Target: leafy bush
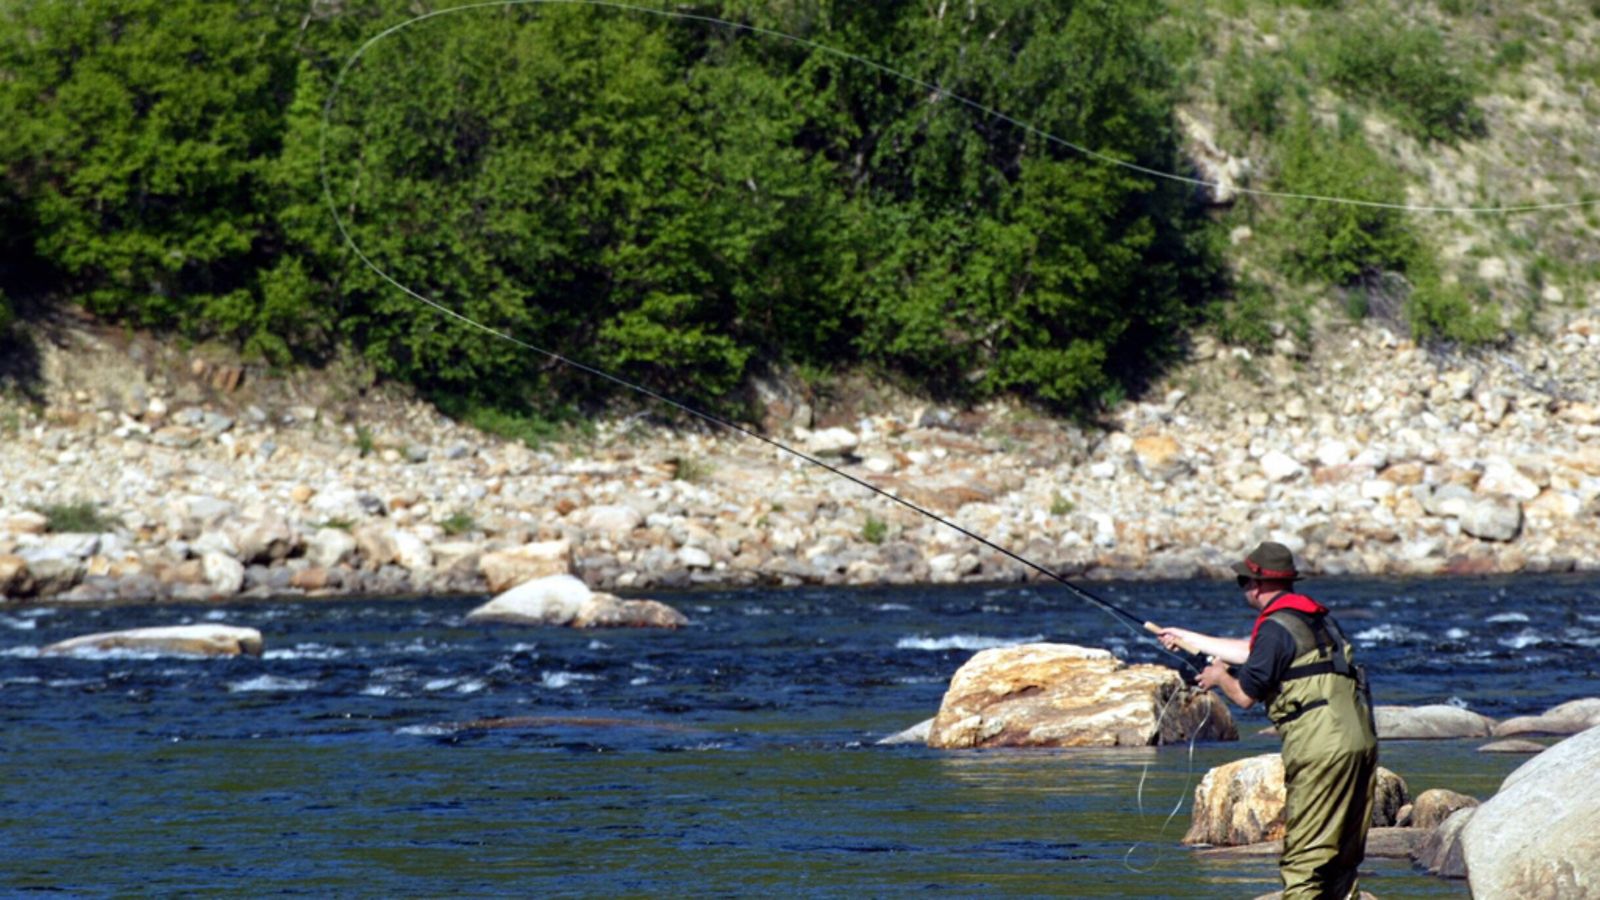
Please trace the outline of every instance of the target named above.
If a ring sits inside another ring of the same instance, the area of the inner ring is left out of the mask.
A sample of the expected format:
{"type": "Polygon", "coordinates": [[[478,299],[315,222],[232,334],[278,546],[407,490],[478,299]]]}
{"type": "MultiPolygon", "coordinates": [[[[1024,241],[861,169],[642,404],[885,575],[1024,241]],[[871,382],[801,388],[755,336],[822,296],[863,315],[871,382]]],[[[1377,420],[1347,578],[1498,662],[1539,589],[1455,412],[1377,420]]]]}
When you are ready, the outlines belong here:
{"type": "MultiPolygon", "coordinates": [[[[1282,215],[1278,238],[1286,243],[1285,266],[1300,277],[1347,285],[1367,273],[1388,270],[1403,271],[1416,250],[1416,242],[1399,209],[1343,203],[1289,200],[1296,207],[1282,215]]],[[[1404,180],[1368,146],[1358,129],[1322,129],[1303,116],[1285,133],[1280,150],[1280,186],[1283,191],[1315,196],[1349,198],[1370,203],[1403,204],[1404,180]]]]}
{"type": "Polygon", "coordinates": [[[1432,27],[1399,25],[1390,18],[1371,14],[1360,17],[1341,29],[1327,45],[1325,61],[1330,79],[1355,98],[1377,100],[1382,109],[1415,135],[1426,140],[1449,141],[1483,134],[1486,118],[1473,101],[1479,86],[1454,61],[1440,33],[1432,27]]]}
{"type": "Polygon", "coordinates": [[[440,526],[446,535],[456,536],[470,533],[478,529],[475,518],[468,512],[458,510],[447,517],[440,522],[440,526]]]}

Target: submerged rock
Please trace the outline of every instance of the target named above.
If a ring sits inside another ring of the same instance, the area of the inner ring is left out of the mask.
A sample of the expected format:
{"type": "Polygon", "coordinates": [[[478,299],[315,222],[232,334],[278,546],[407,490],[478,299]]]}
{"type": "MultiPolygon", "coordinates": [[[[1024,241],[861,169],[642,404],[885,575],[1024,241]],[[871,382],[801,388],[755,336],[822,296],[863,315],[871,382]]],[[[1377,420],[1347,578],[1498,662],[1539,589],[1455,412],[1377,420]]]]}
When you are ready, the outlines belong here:
{"type": "Polygon", "coordinates": [[[89,650],[122,650],[202,656],[234,656],[243,655],[260,656],[264,648],[260,631],[252,628],[214,624],[143,628],[87,635],[55,643],[40,649],[42,654],[68,654],[89,650]]]}
{"type": "MultiPolygon", "coordinates": [[[[1196,789],[1192,824],[1181,843],[1221,846],[1245,845],[1281,839],[1283,835],[1285,798],[1284,769],[1281,754],[1271,753],[1236,761],[1210,770],[1196,789]]],[[[1408,789],[1403,778],[1380,766],[1377,773],[1372,821],[1374,826],[1393,826],[1396,822],[1398,812],[1408,799],[1408,789]]]]}
{"type": "Polygon", "coordinates": [[[1017,746],[1144,746],[1190,740],[1236,740],[1238,734],[1226,705],[1211,694],[1188,689],[1178,671],[1155,665],[1127,665],[1104,650],[1061,644],[1028,644],[980,651],[955,673],[930,731],[927,745],[938,748],[1017,746]]]}
{"type": "Polygon", "coordinates": [[[1471,888],[1474,896],[1532,898],[1600,898],[1600,783],[1593,774],[1600,769],[1600,729],[1594,728],[1560,742],[1506,776],[1499,792],[1479,806],[1461,831],[1461,845],[1471,888]]]}

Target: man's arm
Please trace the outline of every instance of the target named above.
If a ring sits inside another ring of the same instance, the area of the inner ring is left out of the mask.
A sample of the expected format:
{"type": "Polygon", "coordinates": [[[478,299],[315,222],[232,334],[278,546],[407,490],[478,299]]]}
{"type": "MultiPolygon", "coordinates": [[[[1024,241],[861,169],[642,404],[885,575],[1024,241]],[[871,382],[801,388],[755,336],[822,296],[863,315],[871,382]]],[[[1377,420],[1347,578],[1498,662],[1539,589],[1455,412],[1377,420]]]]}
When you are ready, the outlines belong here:
{"type": "Polygon", "coordinates": [[[1207,635],[1180,628],[1164,628],[1157,634],[1163,646],[1170,650],[1178,648],[1180,644],[1185,645],[1191,650],[1205,656],[1213,657],[1226,663],[1235,665],[1244,663],[1248,657],[1250,649],[1248,640],[1240,638],[1226,638],[1207,635]]]}
{"type": "Polygon", "coordinates": [[[1237,678],[1228,671],[1228,667],[1221,659],[1212,662],[1197,678],[1197,683],[1202,689],[1219,688],[1229,700],[1242,709],[1248,709],[1256,703],[1257,699],[1245,691],[1237,678]]]}

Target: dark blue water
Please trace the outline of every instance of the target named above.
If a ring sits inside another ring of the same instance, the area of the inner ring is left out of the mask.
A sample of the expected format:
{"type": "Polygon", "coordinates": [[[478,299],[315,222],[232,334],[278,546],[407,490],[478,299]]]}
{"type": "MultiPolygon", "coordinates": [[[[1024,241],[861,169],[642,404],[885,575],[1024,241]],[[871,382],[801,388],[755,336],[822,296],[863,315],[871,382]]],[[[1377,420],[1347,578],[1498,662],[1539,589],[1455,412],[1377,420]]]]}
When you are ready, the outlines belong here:
{"type": "MultiPolygon", "coordinates": [[[[949,677],[978,647],[1038,638],[1110,647],[1133,662],[1164,659],[1155,645],[1058,589],[1039,587],[751,591],[661,596],[694,618],[687,630],[586,632],[464,625],[472,600],[267,604],[212,607],[11,609],[0,614],[0,894],[50,890],[75,895],[225,893],[361,896],[750,894],[755,893],[1248,897],[1275,888],[1273,860],[1219,861],[1179,848],[1194,784],[1214,764],[1275,749],[1258,711],[1240,715],[1241,743],[1126,750],[936,752],[920,747],[874,747],[875,740],[934,714],[949,677]],[[207,620],[260,628],[269,648],[262,659],[38,657],[38,646],[93,631],[207,620]]],[[[1309,591],[1335,608],[1372,668],[1378,703],[1454,702],[1500,718],[1599,693],[1600,589],[1586,578],[1548,577],[1489,581],[1313,581],[1309,591]]],[[[1095,585],[1110,600],[1158,621],[1243,634],[1252,618],[1231,585],[1189,582],[1095,585]]],[[[1417,791],[1440,786],[1485,796],[1524,758],[1476,753],[1477,742],[1386,742],[1382,759],[1417,791]]],[[[1421,876],[1402,861],[1369,860],[1364,886],[1383,897],[1466,897],[1465,885],[1421,876]]]]}

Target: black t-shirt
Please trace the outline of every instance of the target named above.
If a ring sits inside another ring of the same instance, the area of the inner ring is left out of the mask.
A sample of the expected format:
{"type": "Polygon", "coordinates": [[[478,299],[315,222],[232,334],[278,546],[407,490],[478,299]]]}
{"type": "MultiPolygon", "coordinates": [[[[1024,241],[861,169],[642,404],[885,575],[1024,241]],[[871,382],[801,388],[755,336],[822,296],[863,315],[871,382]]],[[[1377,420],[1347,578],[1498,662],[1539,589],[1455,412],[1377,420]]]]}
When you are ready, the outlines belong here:
{"type": "Polygon", "coordinates": [[[1296,655],[1296,643],[1287,628],[1270,619],[1262,624],[1246,662],[1233,670],[1245,693],[1260,702],[1268,701],[1278,692],[1283,676],[1291,666],[1296,655]]]}

